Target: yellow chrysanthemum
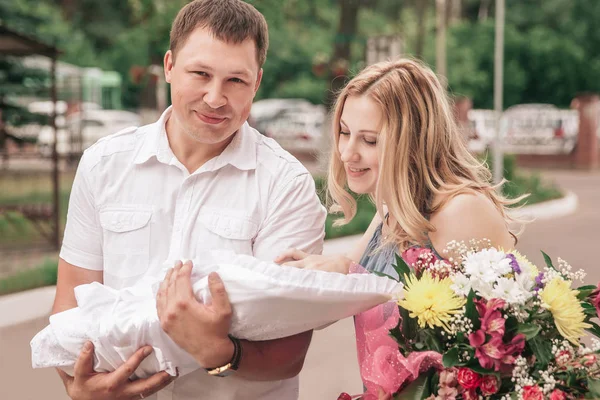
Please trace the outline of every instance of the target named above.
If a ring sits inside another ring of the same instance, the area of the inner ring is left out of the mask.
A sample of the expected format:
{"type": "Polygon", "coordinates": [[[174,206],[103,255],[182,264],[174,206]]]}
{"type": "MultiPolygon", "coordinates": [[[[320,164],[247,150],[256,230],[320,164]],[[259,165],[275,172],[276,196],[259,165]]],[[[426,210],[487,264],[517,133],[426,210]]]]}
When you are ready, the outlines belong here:
{"type": "Polygon", "coordinates": [[[449,331],[448,324],[452,316],[460,312],[466,301],[463,297],[457,296],[451,288],[452,282],[449,278],[440,280],[433,277],[429,271],[425,271],[419,280],[413,273],[408,277],[404,291],[404,299],[397,302],[399,305],[409,311],[410,318],[418,318],[418,323],[421,328],[428,326],[432,328],[435,326],[442,327],[444,330],[449,331]]]}
{"type": "Polygon", "coordinates": [[[585,318],[584,311],[577,297],[578,291],[571,289],[571,282],[565,280],[557,276],[549,282],[540,293],[540,297],[546,307],[553,315],[557,329],[562,336],[574,344],[579,345],[578,340],[583,334],[585,329],[592,326],[584,322],[585,318]]]}

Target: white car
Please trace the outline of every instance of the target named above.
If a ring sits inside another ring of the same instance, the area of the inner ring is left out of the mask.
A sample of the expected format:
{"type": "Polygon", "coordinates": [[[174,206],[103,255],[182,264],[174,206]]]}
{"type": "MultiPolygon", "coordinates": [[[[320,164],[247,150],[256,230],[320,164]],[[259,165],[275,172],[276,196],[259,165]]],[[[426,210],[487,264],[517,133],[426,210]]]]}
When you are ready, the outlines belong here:
{"type": "MultiPolygon", "coordinates": [[[[83,114],[77,113],[66,117],[65,126],[58,129],[57,153],[60,155],[67,155],[80,153],[87,148],[103,137],[117,132],[125,128],[133,126],[140,126],[141,120],[139,115],[131,112],[119,110],[88,110],[83,112],[83,114]]],[[[38,149],[42,155],[48,157],[52,155],[52,148],[54,140],[54,132],[52,127],[48,126],[44,126],[40,131],[38,138],[38,149]]]]}
{"type": "Polygon", "coordinates": [[[323,105],[315,105],[303,99],[266,99],[258,101],[253,104],[249,120],[250,124],[266,136],[273,138],[284,148],[289,151],[294,151],[298,150],[314,152],[318,151],[322,145],[323,125],[327,114],[323,105]]]}

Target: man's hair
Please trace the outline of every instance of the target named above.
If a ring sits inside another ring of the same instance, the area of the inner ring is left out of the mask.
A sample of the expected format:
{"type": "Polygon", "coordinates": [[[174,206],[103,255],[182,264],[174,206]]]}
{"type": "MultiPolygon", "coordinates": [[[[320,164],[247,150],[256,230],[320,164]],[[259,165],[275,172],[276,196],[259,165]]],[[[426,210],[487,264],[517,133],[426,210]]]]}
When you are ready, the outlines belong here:
{"type": "Polygon", "coordinates": [[[237,44],[249,38],[255,42],[258,64],[260,68],[265,63],[268,46],[268,27],[264,16],[251,5],[241,0],[194,0],[181,9],[173,22],[170,34],[170,49],[175,57],[178,50],[185,42],[193,31],[197,28],[208,28],[217,39],[227,42],[237,44]]]}

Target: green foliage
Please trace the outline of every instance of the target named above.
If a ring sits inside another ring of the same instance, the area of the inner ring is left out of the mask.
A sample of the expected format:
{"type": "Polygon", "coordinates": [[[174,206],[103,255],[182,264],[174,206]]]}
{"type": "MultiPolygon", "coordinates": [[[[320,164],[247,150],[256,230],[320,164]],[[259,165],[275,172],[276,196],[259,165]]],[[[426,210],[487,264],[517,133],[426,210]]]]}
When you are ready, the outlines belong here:
{"type": "MultiPolygon", "coordinates": [[[[356,196],[357,204],[357,213],[353,220],[348,224],[336,227],[333,226],[334,222],[342,217],[340,216],[342,215],[330,213],[327,216],[325,227],[325,239],[331,239],[351,235],[360,234],[366,231],[371,222],[376,211],[374,205],[367,196],[356,196]]],[[[320,199],[323,204],[326,205],[326,182],[323,178],[317,177],[315,180],[316,189],[320,199]]]]}
{"type": "MultiPolygon", "coordinates": [[[[0,13],[4,23],[57,45],[64,50],[63,60],[82,66],[97,66],[118,71],[125,78],[123,97],[127,106],[136,106],[141,88],[130,80],[129,69],[134,65],[160,64],[169,44],[170,25],[177,12],[189,0],[86,0],[65,2],[22,0],[0,0],[0,13]]],[[[506,5],[504,106],[530,102],[551,103],[565,108],[579,91],[600,91],[600,32],[596,27],[600,14],[600,3],[587,0],[508,0],[506,5]]],[[[333,0],[247,0],[266,16],[269,26],[271,43],[262,84],[256,99],[279,96],[305,98],[315,103],[322,102],[328,82],[326,76],[318,77],[312,72],[314,58],[321,57],[328,60],[332,54],[340,16],[340,2],[333,0]]],[[[461,22],[450,25],[447,36],[448,76],[449,88],[453,93],[473,97],[475,108],[493,108],[494,6],[490,6],[487,21],[478,17],[482,2],[475,0],[463,0],[461,22]]],[[[351,38],[351,71],[357,71],[363,66],[364,50],[367,37],[374,35],[401,34],[407,55],[415,54],[419,39],[425,44],[423,57],[431,65],[435,65],[435,2],[428,2],[421,30],[415,1],[374,0],[363,2],[359,10],[357,32],[351,38]]]]}
{"type": "Polygon", "coordinates": [[[4,278],[0,278],[0,295],[4,295],[17,292],[45,286],[55,285],[57,280],[57,270],[58,262],[47,258],[41,265],[35,268],[23,271],[11,276],[4,278]]]}

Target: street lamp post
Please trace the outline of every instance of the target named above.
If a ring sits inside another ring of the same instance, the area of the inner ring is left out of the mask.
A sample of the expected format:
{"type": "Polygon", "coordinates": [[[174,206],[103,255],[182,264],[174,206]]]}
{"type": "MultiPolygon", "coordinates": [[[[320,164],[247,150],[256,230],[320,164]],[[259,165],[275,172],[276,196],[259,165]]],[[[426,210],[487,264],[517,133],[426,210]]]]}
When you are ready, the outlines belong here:
{"type": "Polygon", "coordinates": [[[500,183],[503,178],[503,153],[501,131],[501,118],[503,110],[503,64],[504,42],[505,3],[505,0],[496,0],[495,38],[494,85],[494,98],[495,122],[495,138],[493,152],[493,175],[494,183],[500,183]]]}
{"type": "Polygon", "coordinates": [[[445,86],[447,82],[447,70],[446,47],[446,0],[436,0],[436,23],[437,27],[436,38],[436,72],[440,78],[443,77],[443,82],[445,86]]]}

